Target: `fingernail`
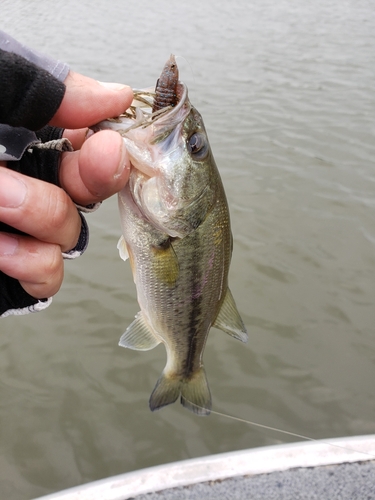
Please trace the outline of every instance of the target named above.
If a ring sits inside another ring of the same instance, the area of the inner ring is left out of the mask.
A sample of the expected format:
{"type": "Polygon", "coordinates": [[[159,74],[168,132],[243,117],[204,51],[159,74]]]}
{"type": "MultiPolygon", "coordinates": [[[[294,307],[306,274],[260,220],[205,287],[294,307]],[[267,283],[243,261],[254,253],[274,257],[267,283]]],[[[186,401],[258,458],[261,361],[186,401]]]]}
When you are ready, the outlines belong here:
{"type": "Polygon", "coordinates": [[[114,175],[114,179],[117,179],[122,176],[123,171],[124,173],[125,168],[130,168],[130,164],[128,155],[124,142],[122,141],[121,157],[119,165],[117,170],[115,174],[114,175]]]}
{"type": "Polygon", "coordinates": [[[7,234],[0,234],[0,255],[4,255],[5,256],[14,254],[19,244],[18,239],[7,234]]]}
{"type": "Polygon", "coordinates": [[[104,82],[98,81],[99,84],[108,89],[115,90],[120,90],[129,89],[131,88],[127,85],[118,83],[110,82],[104,82]]]}
{"type": "Polygon", "coordinates": [[[89,127],[89,130],[88,128],[85,136],[85,140],[86,140],[93,135],[94,135],[95,132],[91,129],[89,127]]]}
{"type": "Polygon", "coordinates": [[[20,206],[23,202],[25,198],[27,189],[24,183],[13,176],[8,174],[5,170],[0,176],[0,206],[6,208],[16,208],[20,206]]]}

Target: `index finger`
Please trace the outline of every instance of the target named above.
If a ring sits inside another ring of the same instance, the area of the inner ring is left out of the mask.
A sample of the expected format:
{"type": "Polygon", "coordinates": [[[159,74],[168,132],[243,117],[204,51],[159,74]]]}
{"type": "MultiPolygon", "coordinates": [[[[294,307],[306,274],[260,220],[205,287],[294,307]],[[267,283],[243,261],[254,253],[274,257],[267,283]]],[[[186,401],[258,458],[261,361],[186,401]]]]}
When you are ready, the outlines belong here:
{"type": "Polygon", "coordinates": [[[51,125],[73,129],[87,127],[95,124],[104,119],[117,116],[124,112],[131,104],[133,97],[132,89],[126,85],[102,83],[90,78],[71,71],[70,71],[65,81],[66,89],[65,95],[59,108],[50,122],[51,125]]]}
{"type": "Polygon", "coordinates": [[[32,178],[0,166],[0,220],[5,223],[41,241],[60,245],[61,249],[66,252],[74,248],[78,240],[81,228],[81,220],[75,205],[67,194],[60,188],[52,184],[32,178]]]}

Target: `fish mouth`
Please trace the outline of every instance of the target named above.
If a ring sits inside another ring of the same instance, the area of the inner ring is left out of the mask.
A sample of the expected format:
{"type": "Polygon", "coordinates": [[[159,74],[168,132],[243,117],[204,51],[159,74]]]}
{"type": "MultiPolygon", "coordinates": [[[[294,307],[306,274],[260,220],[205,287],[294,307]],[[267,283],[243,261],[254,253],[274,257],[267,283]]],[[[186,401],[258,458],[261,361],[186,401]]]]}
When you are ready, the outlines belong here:
{"type": "Polygon", "coordinates": [[[120,132],[124,135],[133,129],[140,128],[145,128],[153,124],[158,128],[168,123],[169,128],[173,128],[178,123],[183,120],[190,110],[191,106],[188,99],[188,91],[187,87],[182,81],[177,82],[176,92],[178,101],[175,106],[168,106],[152,113],[153,104],[157,93],[152,89],[134,90],[134,99],[129,109],[122,115],[118,118],[126,117],[132,120],[128,127],[120,132]],[[185,113],[180,111],[186,108],[185,113]]]}
{"type": "Polygon", "coordinates": [[[154,88],[138,89],[133,89],[134,98],[130,107],[124,113],[114,118],[110,118],[90,127],[95,132],[102,130],[108,129],[117,131],[123,138],[129,138],[133,130],[138,129],[143,129],[152,126],[154,132],[151,134],[157,137],[156,142],[160,142],[160,136],[168,130],[171,130],[185,119],[191,109],[191,105],[188,98],[188,90],[186,85],[179,80],[176,87],[176,93],[178,101],[175,106],[168,106],[152,113],[154,101],[156,94],[154,88]]]}
{"type": "Polygon", "coordinates": [[[177,102],[176,106],[168,106],[152,113],[154,99],[156,95],[155,90],[134,90],[134,99],[131,106],[124,114],[119,117],[119,126],[121,130],[116,126],[116,130],[122,135],[128,150],[132,167],[151,177],[157,174],[159,160],[164,154],[168,155],[174,148],[182,131],[183,125],[192,108],[188,98],[188,90],[186,85],[179,81],[176,87],[177,102]]]}
{"type": "MultiPolygon", "coordinates": [[[[107,119],[91,127],[92,131],[96,132],[107,129],[117,131],[129,145],[128,141],[137,141],[139,137],[145,147],[147,142],[151,145],[161,142],[165,138],[179,125],[182,124],[192,108],[188,98],[188,90],[186,85],[179,80],[176,86],[177,104],[174,106],[167,106],[152,113],[156,93],[154,88],[138,89],[133,90],[134,98],[129,108],[123,113],[116,117],[107,119]],[[142,137],[139,136],[140,132],[142,137]]],[[[147,168],[147,174],[152,172],[147,168]]]]}

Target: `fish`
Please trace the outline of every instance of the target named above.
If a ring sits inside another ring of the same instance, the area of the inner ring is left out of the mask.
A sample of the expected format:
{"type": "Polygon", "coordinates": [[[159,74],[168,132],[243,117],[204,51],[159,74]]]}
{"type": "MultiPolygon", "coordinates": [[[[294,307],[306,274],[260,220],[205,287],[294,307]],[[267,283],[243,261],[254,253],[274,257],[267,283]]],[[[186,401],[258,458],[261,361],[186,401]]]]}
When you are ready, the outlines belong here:
{"type": "Polygon", "coordinates": [[[131,168],[129,183],[119,192],[118,201],[122,230],[118,246],[121,258],[130,261],[140,310],[119,340],[119,346],[146,352],[163,342],[167,355],[167,363],[150,396],[149,407],[153,411],[175,402],[179,396],[182,406],[200,416],[209,415],[212,407],[211,395],[202,358],[210,328],[214,327],[245,343],[249,339],[228,284],[228,276],[233,244],[228,205],[222,181],[212,153],[202,117],[190,102],[186,85],[180,81],[175,57],[173,53],[166,63],[154,90],[135,91],[132,106],[120,117],[102,122],[96,129],[110,128],[121,133],[130,156],[131,168]]]}

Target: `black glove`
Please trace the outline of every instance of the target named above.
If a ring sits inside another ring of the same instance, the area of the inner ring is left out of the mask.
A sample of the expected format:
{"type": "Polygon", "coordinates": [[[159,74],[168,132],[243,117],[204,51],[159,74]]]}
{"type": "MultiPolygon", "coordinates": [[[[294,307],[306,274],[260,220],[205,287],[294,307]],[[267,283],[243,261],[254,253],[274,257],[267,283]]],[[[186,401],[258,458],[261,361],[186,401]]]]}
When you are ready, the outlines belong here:
{"type": "MultiPolygon", "coordinates": [[[[7,167],[22,174],[42,180],[59,186],[59,179],[58,172],[60,160],[60,151],[52,149],[39,149],[31,145],[31,149],[26,149],[19,161],[8,161],[7,167]]],[[[4,317],[12,314],[19,315],[38,311],[47,307],[51,302],[52,298],[40,299],[36,299],[28,294],[22,287],[18,280],[10,277],[0,271],[0,317],[4,317]]],[[[79,240],[75,248],[68,252],[63,254],[64,258],[74,258],[82,254],[88,246],[88,225],[80,212],[82,222],[79,240]]],[[[43,143],[62,138],[63,129],[47,126],[36,132],[37,138],[43,143]]],[[[0,231],[4,232],[22,234],[22,232],[4,223],[0,222],[0,231]]],[[[88,207],[88,212],[92,207],[88,207]]]]}

